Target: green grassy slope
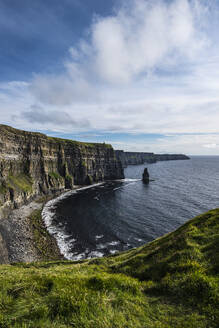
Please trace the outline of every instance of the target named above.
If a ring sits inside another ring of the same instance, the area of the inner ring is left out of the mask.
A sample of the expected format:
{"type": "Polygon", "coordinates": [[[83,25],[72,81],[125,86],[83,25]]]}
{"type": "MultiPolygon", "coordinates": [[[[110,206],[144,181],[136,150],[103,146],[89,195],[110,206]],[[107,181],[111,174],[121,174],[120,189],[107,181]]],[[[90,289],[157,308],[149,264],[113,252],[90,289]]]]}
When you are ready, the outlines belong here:
{"type": "Polygon", "coordinates": [[[127,328],[181,328],[219,328],[219,209],[213,210],[191,220],[176,231],[156,240],[145,246],[114,256],[75,263],[66,261],[30,264],[4,265],[0,266],[0,327],[40,327],[127,328]]]}

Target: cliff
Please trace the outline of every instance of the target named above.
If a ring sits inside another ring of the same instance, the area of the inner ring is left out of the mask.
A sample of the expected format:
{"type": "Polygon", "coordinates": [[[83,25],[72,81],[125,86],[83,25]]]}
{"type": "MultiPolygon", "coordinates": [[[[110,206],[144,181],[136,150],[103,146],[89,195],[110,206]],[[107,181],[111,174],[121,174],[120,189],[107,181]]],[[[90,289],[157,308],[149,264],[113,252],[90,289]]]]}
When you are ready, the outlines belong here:
{"type": "Polygon", "coordinates": [[[116,153],[116,157],[122,162],[123,167],[127,167],[129,165],[140,165],[146,163],[156,163],[157,161],[178,160],[186,160],[190,159],[189,157],[183,154],[157,154],[145,152],[125,152],[122,150],[116,150],[115,153],[116,153]]]}
{"type": "Polygon", "coordinates": [[[39,195],[57,192],[66,189],[70,189],[75,185],[80,185],[89,184],[110,179],[124,178],[122,167],[120,161],[116,158],[115,153],[111,145],[104,144],[86,143],[78,142],[70,140],[56,138],[52,138],[40,133],[35,133],[18,130],[4,125],[0,125],[0,208],[2,209],[7,207],[16,208],[39,195]]]}
{"type": "Polygon", "coordinates": [[[0,326],[5,328],[18,327],[55,327],[136,328],[217,328],[219,320],[219,209],[205,213],[191,220],[175,231],[155,240],[144,246],[113,256],[74,263],[70,261],[62,261],[27,264],[0,265],[0,326]]]}
{"type": "Polygon", "coordinates": [[[48,195],[55,195],[67,189],[71,189],[78,185],[86,185],[110,179],[124,178],[122,163],[116,158],[115,153],[111,145],[103,144],[85,143],[62,139],[48,137],[44,134],[28,132],[15,129],[4,125],[0,125],[0,263],[24,262],[28,262],[45,259],[55,259],[60,258],[59,251],[55,242],[48,234],[40,216],[40,210],[48,195]],[[30,215],[35,210],[39,211],[39,215],[30,215]]]}
{"type": "Polygon", "coordinates": [[[177,160],[187,160],[191,159],[186,155],[182,154],[155,154],[156,161],[162,161],[177,160]]]}

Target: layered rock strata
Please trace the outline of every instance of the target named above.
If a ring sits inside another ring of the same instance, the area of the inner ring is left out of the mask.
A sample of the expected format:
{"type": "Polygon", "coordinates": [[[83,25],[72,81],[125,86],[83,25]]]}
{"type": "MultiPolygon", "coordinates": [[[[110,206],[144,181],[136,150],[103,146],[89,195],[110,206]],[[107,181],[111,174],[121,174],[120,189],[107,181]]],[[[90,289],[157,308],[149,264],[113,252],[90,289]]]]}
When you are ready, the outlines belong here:
{"type": "Polygon", "coordinates": [[[110,179],[119,179],[124,177],[123,170],[120,160],[116,158],[115,153],[111,145],[90,143],[83,143],[65,139],[53,138],[40,133],[35,133],[18,130],[4,125],[0,125],[0,207],[6,207],[8,206],[16,208],[38,195],[51,193],[66,189],[70,189],[75,185],[85,185],[110,179]]]}
{"type": "Polygon", "coordinates": [[[27,204],[43,195],[56,194],[68,189],[72,189],[77,185],[86,185],[106,180],[120,179],[124,177],[123,168],[121,162],[117,158],[111,145],[79,142],[64,139],[52,138],[40,133],[35,133],[18,130],[4,125],[0,125],[0,263],[5,263],[13,261],[28,260],[37,260],[36,251],[32,250],[32,243],[33,234],[28,227],[28,220],[26,214],[21,211],[15,215],[15,211],[11,212],[11,210],[20,208],[22,205],[27,204]],[[19,252],[14,252],[18,246],[19,252]]]}
{"type": "Polygon", "coordinates": [[[123,167],[127,167],[129,165],[140,165],[146,163],[156,163],[157,161],[178,160],[186,160],[190,159],[187,155],[181,154],[157,154],[145,152],[126,152],[122,150],[116,150],[115,152],[117,157],[122,163],[123,167]]]}

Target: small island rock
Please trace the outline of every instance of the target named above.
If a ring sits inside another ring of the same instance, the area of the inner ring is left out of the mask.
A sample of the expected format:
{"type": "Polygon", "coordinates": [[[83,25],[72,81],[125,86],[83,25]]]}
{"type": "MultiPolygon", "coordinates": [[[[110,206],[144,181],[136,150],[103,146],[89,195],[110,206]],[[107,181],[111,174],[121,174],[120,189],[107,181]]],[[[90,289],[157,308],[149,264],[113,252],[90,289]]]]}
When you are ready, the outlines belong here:
{"type": "Polygon", "coordinates": [[[149,174],[147,168],[146,169],[145,167],[144,172],[142,176],[142,181],[145,183],[149,183],[149,174]]]}

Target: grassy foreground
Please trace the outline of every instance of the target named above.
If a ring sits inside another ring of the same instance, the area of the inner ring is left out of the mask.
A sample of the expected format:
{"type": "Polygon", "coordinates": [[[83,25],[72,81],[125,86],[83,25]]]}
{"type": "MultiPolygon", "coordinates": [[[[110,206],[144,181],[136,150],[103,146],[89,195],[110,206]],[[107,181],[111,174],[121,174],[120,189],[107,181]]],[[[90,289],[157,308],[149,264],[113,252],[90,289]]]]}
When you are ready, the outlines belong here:
{"type": "Polygon", "coordinates": [[[208,212],[191,220],[176,231],[154,241],[145,246],[114,256],[75,263],[67,261],[51,262],[28,264],[4,265],[0,266],[0,327],[41,327],[114,328],[177,328],[181,327],[190,328],[219,328],[219,208],[208,212]]]}

